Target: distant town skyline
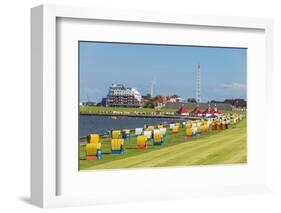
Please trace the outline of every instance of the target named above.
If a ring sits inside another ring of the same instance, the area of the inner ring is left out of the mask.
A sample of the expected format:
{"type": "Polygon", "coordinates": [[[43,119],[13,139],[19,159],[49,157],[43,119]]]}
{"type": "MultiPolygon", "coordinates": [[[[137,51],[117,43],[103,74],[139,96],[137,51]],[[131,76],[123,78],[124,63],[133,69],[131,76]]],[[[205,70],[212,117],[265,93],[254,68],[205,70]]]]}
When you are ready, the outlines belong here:
{"type": "Polygon", "coordinates": [[[155,81],[153,91],[153,95],[167,95],[177,94],[185,100],[196,97],[196,72],[199,63],[201,68],[201,94],[203,102],[214,100],[220,101],[225,99],[240,98],[246,99],[246,82],[247,50],[243,48],[227,48],[205,47],[185,46],[163,45],[132,44],[93,42],[79,42],[80,62],[80,102],[92,101],[93,102],[100,102],[103,97],[106,97],[108,90],[112,83],[121,84],[138,89],[142,96],[151,92],[151,82],[155,81]]]}

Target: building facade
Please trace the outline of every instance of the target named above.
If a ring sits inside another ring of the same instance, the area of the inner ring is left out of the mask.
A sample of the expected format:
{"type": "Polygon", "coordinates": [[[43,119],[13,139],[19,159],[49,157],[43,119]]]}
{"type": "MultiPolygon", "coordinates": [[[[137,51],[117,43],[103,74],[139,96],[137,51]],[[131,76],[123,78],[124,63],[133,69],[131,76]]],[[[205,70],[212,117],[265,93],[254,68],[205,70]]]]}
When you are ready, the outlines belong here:
{"type": "Polygon", "coordinates": [[[109,88],[109,90],[106,99],[106,106],[115,107],[141,107],[142,105],[142,100],[140,92],[135,88],[126,87],[125,85],[121,84],[112,84],[109,88]]]}
{"type": "Polygon", "coordinates": [[[196,108],[199,108],[200,110],[204,110],[208,108],[209,106],[213,108],[216,108],[221,111],[229,111],[233,110],[233,106],[231,104],[227,103],[195,103],[187,102],[189,103],[179,102],[167,102],[164,108],[173,109],[178,109],[183,106],[190,110],[192,110],[196,108]]]}

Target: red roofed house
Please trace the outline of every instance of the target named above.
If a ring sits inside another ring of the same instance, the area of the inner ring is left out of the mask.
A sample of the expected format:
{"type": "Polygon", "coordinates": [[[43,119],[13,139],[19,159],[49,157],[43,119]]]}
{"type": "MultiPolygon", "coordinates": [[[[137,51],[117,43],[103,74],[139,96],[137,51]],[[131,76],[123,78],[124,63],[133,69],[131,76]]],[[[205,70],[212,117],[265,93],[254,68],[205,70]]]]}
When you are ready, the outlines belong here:
{"type": "Polygon", "coordinates": [[[210,105],[209,106],[203,113],[206,117],[209,117],[213,115],[214,113],[214,109],[211,108],[210,105]]]}
{"type": "Polygon", "coordinates": [[[218,116],[222,114],[222,113],[218,111],[217,107],[215,106],[213,114],[216,116],[218,116]]]}
{"type": "Polygon", "coordinates": [[[191,113],[191,114],[199,116],[202,116],[202,112],[199,107],[196,107],[191,113]]]}
{"type": "Polygon", "coordinates": [[[187,107],[186,109],[183,105],[177,112],[178,114],[183,115],[188,115],[188,112],[187,107]]]}

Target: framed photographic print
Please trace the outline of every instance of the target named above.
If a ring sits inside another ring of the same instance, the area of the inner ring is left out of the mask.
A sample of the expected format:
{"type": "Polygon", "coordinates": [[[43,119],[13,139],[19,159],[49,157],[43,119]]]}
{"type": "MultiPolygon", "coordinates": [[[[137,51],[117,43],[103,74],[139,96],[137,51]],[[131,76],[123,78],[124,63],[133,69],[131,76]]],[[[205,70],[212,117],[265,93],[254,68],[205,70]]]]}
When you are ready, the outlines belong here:
{"type": "Polygon", "coordinates": [[[247,163],[246,140],[246,56],[247,48],[212,47],[172,45],[95,42],[79,41],[79,50],[80,104],[79,109],[79,170],[138,168],[201,165],[247,163]],[[195,63],[200,60],[200,64],[195,63]]]}
{"type": "Polygon", "coordinates": [[[124,202],[136,202],[148,200],[160,200],[204,196],[263,193],[270,191],[268,163],[265,149],[270,138],[267,123],[273,118],[267,117],[261,121],[260,114],[274,103],[270,95],[272,74],[273,20],[265,19],[206,16],[194,16],[183,14],[167,14],[133,11],[43,5],[32,9],[32,148],[32,187],[31,191],[32,203],[42,207],[66,206],[124,202]]]}

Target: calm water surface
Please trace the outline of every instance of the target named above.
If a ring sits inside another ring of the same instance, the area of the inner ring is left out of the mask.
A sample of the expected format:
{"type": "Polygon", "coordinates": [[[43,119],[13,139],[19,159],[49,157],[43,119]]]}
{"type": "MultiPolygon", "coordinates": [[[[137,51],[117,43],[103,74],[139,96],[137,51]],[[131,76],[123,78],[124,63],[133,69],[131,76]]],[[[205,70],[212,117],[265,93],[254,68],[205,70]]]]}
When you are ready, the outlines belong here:
{"type": "Polygon", "coordinates": [[[182,119],[157,118],[142,118],[136,117],[118,116],[117,119],[113,119],[109,116],[98,116],[80,115],[79,118],[79,137],[85,136],[91,133],[105,134],[109,131],[113,129],[117,129],[120,130],[125,129],[129,129],[142,128],[145,124],[150,125],[156,125],[162,123],[168,123],[182,121],[182,119]]]}

